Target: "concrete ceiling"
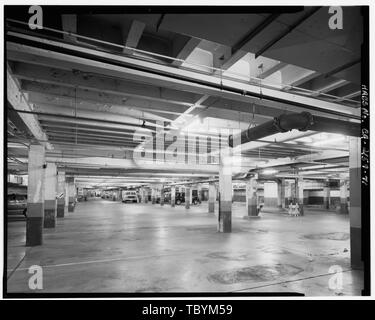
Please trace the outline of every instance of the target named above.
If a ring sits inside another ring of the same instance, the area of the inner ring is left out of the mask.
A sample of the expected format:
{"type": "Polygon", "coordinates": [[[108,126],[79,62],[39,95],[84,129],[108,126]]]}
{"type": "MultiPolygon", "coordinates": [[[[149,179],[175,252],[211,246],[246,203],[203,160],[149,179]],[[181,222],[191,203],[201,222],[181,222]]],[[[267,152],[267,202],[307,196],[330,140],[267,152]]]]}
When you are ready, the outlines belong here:
{"type": "MultiPolygon", "coordinates": [[[[309,7],[299,12],[281,14],[271,19],[268,13],[240,14],[150,14],[86,15],[61,16],[61,25],[77,34],[114,43],[111,45],[70,36],[61,41],[61,34],[55,33],[55,38],[46,39],[43,35],[28,32],[18,23],[10,22],[7,35],[9,123],[8,141],[13,143],[9,150],[20,163],[12,159],[8,164],[10,170],[24,172],[27,159],[26,145],[32,141],[49,144],[47,161],[55,161],[70,174],[78,176],[119,176],[143,183],[149,179],[173,181],[177,179],[201,179],[217,175],[218,167],[215,156],[220,138],[226,140],[226,135],[218,136],[217,130],[228,128],[244,130],[251,123],[255,126],[283,113],[307,110],[314,114],[351,121],[358,115],[359,62],[340,70],[360,57],[361,14],[357,7],[344,7],[345,29],[335,32],[328,28],[328,8],[317,9],[309,7]],[[208,164],[195,166],[156,164],[135,164],[132,160],[134,149],[142,144],[142,132],[157,132],[157,123],[164,123],[178,136],[184,135],[183,131],[188,129],[190,134],[212,138],[208,164]],[[282,38],[256,58],[256,53],[284,33],[282,38]],[[215,68],[225,68],[230,74],[220,78],[215,68]],[[9,98],[20,95],[25,99],[22,105],[9,98]],[[120,46],[129,45],[142,51],[132,51],[120,46]],[[223,82],[229,90],[219,90],[223,82]],[[236,93],[234,89],[249,93],[245,95],[236,93]],[[15,135],[13,126],[19,128],[15,135]],[[284,32],[295,25],[289,33],[284,32]],[[259,99],[256,94],[265,95],[259,99]],[[198,61],[200,66],[192,65],[198,61]]],[[[278,161],[289,168],[286,173],[294,172],[299,163],[316,161],[318,165],[324,165],[338,153],[344,158],[348,156],[348,145],[344,140],[332,145],[319,145],[319,141],[336,138],[316,136],[312,141],[298,139],[314,136],[314,132],[292,132],[243,146],[240,154],[243,158],[241,170],[244,174],[258,166],[267,167],[278,161]]],[[[340,165],[343,170],[335,172],[340,175],[347,170],[347,162],[343,161],[340,165]]],[[[325,173],[330,168],[320,167],[318,172],[325,173]]]]}

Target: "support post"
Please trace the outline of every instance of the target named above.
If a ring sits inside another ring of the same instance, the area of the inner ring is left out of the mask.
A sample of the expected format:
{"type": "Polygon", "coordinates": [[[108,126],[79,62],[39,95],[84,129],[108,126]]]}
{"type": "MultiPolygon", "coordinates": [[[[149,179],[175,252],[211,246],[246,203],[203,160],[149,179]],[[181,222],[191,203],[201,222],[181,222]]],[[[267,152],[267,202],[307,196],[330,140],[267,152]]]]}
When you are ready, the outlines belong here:
{"type": "Polygon", "coordinates": [[[66,177],[66,181],[68,186],[68,212],[74,212],[75,205],[75,201],[74,196],[75,198],[75,192],[74,177],[66,177]]]}
{"type": "Polygon", "coordinates": [[[170,190],[171,196],[171,207],[175,207],[175,202],[176,192],[176,188],[175,186],[171,186],[171,192],[170,190]]]}
{"type": "Polygon", "coordinates": [[[146,205],[148,202],[148,189],[146,188],[144,188],[144,201],[146,205]]]}
{"type": "Polygon", "coordinates": [[[298,177],[300,178],[296,179],[297,192],[296,193],[297,197],[297,201],[299,208],[300,215],[303,216],[304,214],[304,192],[303,185],[304,185],[302,177],[298,177]]]}
{"type": "Polygon", "coordinates": [[[329,210],[330,206],[330,193],[329,180],[326,180],[324,185],[323,192],[323,197],[324,209],[329,210]]]}
{"type": "Polygon", "coordinates": [[[350,209],[349,213],[350,223],[350,242],[351,264],[352,268],[359,269],[363,269],[362,255],[361,252],[362,248],[361,243],[362,239],[361,220],[361,138],[350,137],[349,144],[349,164],[350,186],[350,209]]]}
{"type": "Polygon", "coordinates": [[[191,195],[191,191],[190,187],[185,187],[185,209],[190,209],[191,195]]]}
{"type": "Polygon", "coordinates": [[[215,211],[215,204],[217,195],[216,192],[216,187],[214,182],[210,182],[209,185],[209,192],[208,197],[209,195],[208,204],[208,212],[210,213],[214,213],[215,211]]]}
{"type": "Polygon", "coordinates": [[[48,163],[45,170],[45,186],[44,209],[44,228],[55,228],[56,224],[56,218],[57,204],[56,200],[57,182],[57,169],[55,163],[48,163]]]}
{"type": "Polygon", "coordinates": [[[278,206],[283,209],[285,209],[285,188],[286,183],[284,178],[280,179],[280,180],[278,184],[278,197],[279,201],[278,202],[278,206]]]}
{"type": "Polygon", "coordinates": [[[44,146],[31,144],[30,146],[28,158],[28,186],[27,190],[28,192],[27,207],[26,230],[26,246],[35,246],[43,244],[43,229],[44,209],[44,205],[45,171],[44,167],[45,163],[45,150],[44,146]]]}
{"type": "Polygon", "coordinates": [[[63,218],[65,215],[65,172],[63,171],[58,171],[57,180],[57,218],[63,218]]]}
{"type": "Polygon", "coordinates": [[[164,194],[164,185],[162,185],[160,191],[160,205],[163,206],[164,206],[165,197],[164,194]]]}
{"type": "Polygon", "coordinates": [[[259,215],[257,203],[257,175],[253,176],[255,177],[251,177],[249,181],[247,181],[246,186],[246,200],[247,214],[246,218],[250,218],[259,217],[259,215]]]}
{"type": "Polygon", "coordinates": [[[340,179],[340,213],[343,214],[347,214],[349,213],[347,199],[347,184],[346,180],[342,179],[341,181],[340,179]]]}
{"type": "Polygon", "coordinates": [[[156,202],[156,195],[155,188],[152,188],[151,191],[151,198],[152,204],[155,204],[156,202]]]}
{"type": "Polygon", "coordinates": [[[230,147],[226,147],[220,151],[219,168],[219,204],[218,227],[218,231],[225,233],[230,233],[232,229],[232,172],[230,156],[231,156],[231,149],[228,148],[230,147]]]}

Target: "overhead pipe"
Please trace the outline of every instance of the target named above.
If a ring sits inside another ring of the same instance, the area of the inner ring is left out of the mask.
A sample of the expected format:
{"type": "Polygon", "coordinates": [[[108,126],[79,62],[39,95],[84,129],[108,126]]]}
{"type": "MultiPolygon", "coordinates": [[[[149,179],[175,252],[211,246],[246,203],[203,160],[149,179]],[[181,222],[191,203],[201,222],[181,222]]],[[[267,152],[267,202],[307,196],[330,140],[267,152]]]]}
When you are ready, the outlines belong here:
{"type": "Polygon", "coordinates": [[[313,131],[334,133],[358,137],[360,136],[360,123],[351,122],[328,118],[313,115],[308,112],[297,113],[283,114],[269,121],[252,128],[243,131],[238,135],[231,135],[228,137],[229,141],[229,146],[233,148],[233,141],[238,141],[242,144],[252,141],[264,138],[277,133],[290,131],[294,129],[301,131],[305,131],[309,130],[313,131]]]}

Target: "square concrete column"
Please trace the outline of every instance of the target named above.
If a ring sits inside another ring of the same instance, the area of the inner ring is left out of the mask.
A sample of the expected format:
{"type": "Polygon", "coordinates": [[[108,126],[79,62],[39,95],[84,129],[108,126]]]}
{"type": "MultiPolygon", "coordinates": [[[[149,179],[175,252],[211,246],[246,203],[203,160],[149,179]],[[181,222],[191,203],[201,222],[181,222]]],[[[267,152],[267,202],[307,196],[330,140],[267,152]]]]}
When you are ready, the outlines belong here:
{"type": "Polygon", "coordinates": [[[57,178],[57,218],[60,218],[64,217],[65,213],[65,172],[63,171],[58,171],[57,178]]]}
{"type": "Polygon", "coordinates": [[[361,142],[360,138],[350,137],[349,144],[349,164],[350,186],[350,208],[349,212],[350,224],[350,242],[351,264],[352,268],[362,269],[363,265],[361,252],[362,248],[361,243],[362,239],[361,224],[361,142]]]}
{"type": "Polygon", "coordinates": [[[75,202],[75,192],[74,177],[66,177],[66,181],[68,188],[68,212],[74,212],[75,202]]]}
{"type": "Polygon", "coordinates": [[[259,215],[257,203],[257,176],[251,178],[250,179],[246,184],[246,197],[247,217],[250,218],[259,217],[259,215]]]}
{"type": "Polygon", "coordinates": [[[323,197],[324,209],[327,209],[327,211],[330,207],[330,193],[329,180],[326,180],[324,184],[323,191],[323,197]]]}
{"type": "Polygon", "coordinates": [[[298,177],[300,178],[296,179],[296,188],[297,202],[299,207],[300,215],[304,215],[304,184],[303,179],[302,177],[298,177]]]}
{"type": "Polygon", "coordinates": [[[163,206],[164,206],[165,198],[164,191],[164,187],[162,184],[160,191],[160,205],[163,206]]]}
{"type": "Polygon", "coordinates": [[[264,182],[264,206],[267,207],[277,208],[278,206],[278,185],[276,182],[272,181],[267,181],[269,182],[264,182]]]}
{"type": "Polygon", "coordinates": [[[189,187],[185,187],[185,207],[186,209],[190,209],[191,199],[191,188],[189,187]]]}
{"type": "Polygon", "coordinates": [[[198,185],[197,190],[197,194],[199,202],[202,202],[202,185],[198,185]]]}
{"type": "Polygon", "coordinates": [[[194,203],[193,202],[193,190],[196,188],[192,186],[192,187],[189,188],[190,192],[189,190],[190,194],[189,193],[190,204],[194,203]]]}
{"type": "Polygon", "coordinates": [[[219,203],[218,226],[218,232],[230,233],[232,228],[231,217],[232,219],[232,172],[230,156],[231,156],[231,150],[227,147],[220,152],[219,166],[219,203]]]}
{"type": "Polygon", "coordinates": [[[65,178],[65,206],[66,208],[65,213],[68,209],[69,203],[69,191],[68,184],[66,180],[66,176],[65,178]]]}
{"type": "Polygon", "coordinates": [[[148,203],[148,189],[144,188],[144,203],[148,203]]]}
{"type": "Polygon", "coordinates": [[[290,201],[295,204],[297,201],[297,191],[296,193],[297,187],[297,183],[295,179],[292,183],[291,181],[290,188],[290,201]]]}
{"type": "Polygon", "coordinates": [[[285,190],[286,184],[285,179],[280,179],[278,183],[278,207],[281,208],[285,209],[285,190]]]}
{"type": "MultiPolygon", "coordinates": [[[[87,201],[88,195],[88,191],[85,187],[83,190],[83,198],[84,202],[86,198],[87,201]]],[[[119,200],[119,190],[117,190],[117,199],[115,200],[119,200]]]]}
{"type": "Polygon", "coordinates": [[[215,205],[217,194],[216,187],[215,183],[211,182],[210,184],[209,182],[209,189],[208,198],[209,196],[208,203],[208,212],[210,213],[214,213],[215,211],[215,205]]]}
{"type": "Polygon", "coordinates": [[[340,180],[340,213],[344,214],[348,214],[349,213],[348,209],[347,196],[347,181],[345,180],[340,180]]]}
{"type": "Polygon", "coordinates": [[[176,188],[175,186],[171,186],[171,201],[170,199],[171,203],[171,207],[175,207],[175,202],[176,192],[176,188]]]}
{"type": "Polygon", "coordinates": [[[285,191],[285,195],[284,208],[288,208],[290,203],[292,200],[292,184],[284,179],[285,191]]]}
{"type": "Polygon", "coordinates": [[[155,204],[156,202],[155,188],[152,188],[151,191],[151,200],[152,204],[155,204]]]}
{"type": "Polygon", "coordinates": [[[45,195],[44,200],[44,228],[55,228],[56,224],[57,206],[56,196],[57,186],[57,169],[55,163],[48,163],[45,172],[45,195]]]}
{"type": "Polygon", "coordinates": [[[28,195],[27,202],[26,235],[26,246],[32,246],[41,245],[43,242],[43,228],[44,212],[45,172],[45,150],[44,146],[38,145],[30,145],[28,160],[28,186],[27,191],[28,195]]]}

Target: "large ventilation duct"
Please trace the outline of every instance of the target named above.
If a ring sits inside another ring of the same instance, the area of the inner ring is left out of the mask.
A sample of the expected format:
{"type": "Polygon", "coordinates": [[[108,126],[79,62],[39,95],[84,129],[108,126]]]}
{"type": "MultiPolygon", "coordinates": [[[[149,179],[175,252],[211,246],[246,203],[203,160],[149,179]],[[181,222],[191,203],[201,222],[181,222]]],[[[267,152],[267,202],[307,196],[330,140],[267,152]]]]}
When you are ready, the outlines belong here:
{"type": "Polygon", "coordinates": [[[272,120],[249,129],[243,131],[237,136],[229,135],[229,146],[233,148],[233,141],[240,141],[241,144],[260,139],[277,133],[290,131],[294,129],[301,131],[305,131],[310,130],[320,132],[326,132],[359,137],[360,135],[360,123],[356,123],[334,119],[317,116],[314,116],[308,112],[304,112],[300,113],[293,113],[280,115],[272,120]]]}

